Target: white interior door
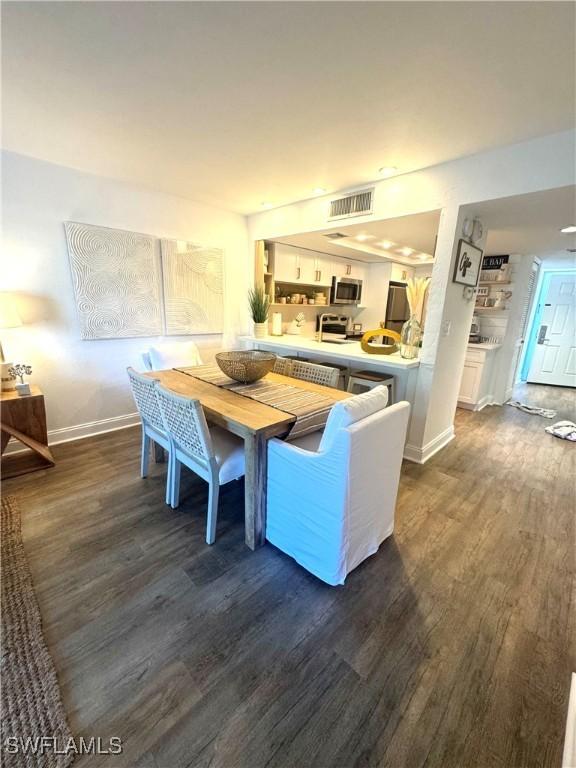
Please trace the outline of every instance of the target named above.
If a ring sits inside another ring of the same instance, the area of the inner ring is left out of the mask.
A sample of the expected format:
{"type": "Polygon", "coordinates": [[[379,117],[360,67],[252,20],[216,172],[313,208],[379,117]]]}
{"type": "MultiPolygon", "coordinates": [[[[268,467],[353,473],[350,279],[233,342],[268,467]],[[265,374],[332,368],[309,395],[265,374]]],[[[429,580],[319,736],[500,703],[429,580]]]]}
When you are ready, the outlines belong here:
{"type": "Polygon", "coordinates": [[[576,387],[576,273],[564,274],[552,275],[549,279],[547,292],[544,298],[538,335],[528,376],[528,382],[576,387]]]}

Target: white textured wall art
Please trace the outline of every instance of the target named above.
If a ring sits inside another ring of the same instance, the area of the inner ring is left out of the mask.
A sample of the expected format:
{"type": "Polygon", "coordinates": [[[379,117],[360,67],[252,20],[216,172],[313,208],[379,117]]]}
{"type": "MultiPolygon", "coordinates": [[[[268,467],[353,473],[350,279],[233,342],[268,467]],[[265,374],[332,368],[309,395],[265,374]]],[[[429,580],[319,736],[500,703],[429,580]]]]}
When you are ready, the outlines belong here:
{"type": "Polygon", "coordinates": [[[83,340],[161,335],[163,331],[161,295],[161,280],[156,238],[148,235],[72,222],[66,222],[65,227],[75,295],[83,340]]]}
{"type": "Polygon", "coordinates": [[[165,310],[166,335],[214,333],[221,333],[223,329],[224,301],[223,278],[223,250],[216,248],[207,248],[190,242],[162,239],[161,244],[165,310]]]}

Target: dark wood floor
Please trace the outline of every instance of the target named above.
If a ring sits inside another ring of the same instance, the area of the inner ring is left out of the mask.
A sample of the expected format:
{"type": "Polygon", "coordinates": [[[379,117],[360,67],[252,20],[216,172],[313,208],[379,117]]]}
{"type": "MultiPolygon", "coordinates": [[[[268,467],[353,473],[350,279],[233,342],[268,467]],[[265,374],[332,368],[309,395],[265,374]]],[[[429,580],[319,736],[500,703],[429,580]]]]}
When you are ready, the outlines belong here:
{"type": "MultiPolygon", "coordinates": [[[[24,534],[48,640],[58,670],[72,730],[76,735],[123,738],[123,758],[79,758],[77,766],[99,765],[174,768],[181,766],[350,768],[354,766],[524,768],[560,765],[571,670],[576,670],[574,587],[575,502],[574,489],[576,446],[545,434],[546,420],[506,407],[487,408],[479,414],[458,411],[456,440],[425,466],[404,463],[395,534],[339,588],[326,587],[268,544],[254,554],[243,546],[241,483],[225,489],[217,541],[213,548],[204,545],[206,487],[188,474],[182,507],[174,512],[163,504],[165,467],[156,466],[147,481],[138,477],[138,430],[127,430],[55,448],[57,468],[5,482],[4,491],[17,495],[24,512],[24,534]]],[[[573,393],[562,389],[531,387],[519,393],[522,398],[559,408],[559,418],[575,418],[573,393]]]]}

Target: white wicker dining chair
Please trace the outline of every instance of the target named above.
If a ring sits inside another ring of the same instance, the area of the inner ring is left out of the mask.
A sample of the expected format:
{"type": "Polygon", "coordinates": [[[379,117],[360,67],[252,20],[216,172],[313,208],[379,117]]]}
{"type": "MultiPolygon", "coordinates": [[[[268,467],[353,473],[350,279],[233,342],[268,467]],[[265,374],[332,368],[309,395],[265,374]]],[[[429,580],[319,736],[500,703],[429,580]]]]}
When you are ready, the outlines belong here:
{"type": "MultiPolygon", "coordinates": [[[[283,374],[295,378],[330,387],[337,388],[340,374],[338,369],[323,365],[297,360],[290,360],[286,362],[293,364],[285,367],[287,371],[290,367],[291,372],[283,374]]],[[[279,373],[282,371],[277,371],[275,366],[274,371],[279,373]]]]}
{"type": "Polygon", "coordinates": [[[336,388],[338,384],[340,374],[339,370],[328,366],[301,361],[301,360],[278,357],[275,362],[273,371],[279,374],[308,381],[319,384],[336,388]]]}
{"type": "Polygon", "coordinates": [[[156,390],[156,394],[165,429],[170,439],[173,458],[170,479],[170,503],[173,508],[179,506],[181,465],[185,465],[209,483],[209,493],[206,542],[211,545],[215,541],[219,493],[219,487],[244,475],[245,467],[243,441],[225,430],[217,426],[208,427],[202,407],[199,401],[181,396],[159,385],[156,390]]]}
{"type": "Polygon", "coordinates": [[[134,399],[141,419],[142,433],[141,464],[141,478],[147,477],[149,465],[151,440],[162,446],[168,453],[168,465],[166,491],[166,503],[170,504],[170,478],[173,458],[170,440],[166,431],[156,396],[157,380],[140,374],[129,366],[127,370],[134,399]]]}
{"type": "Polygon", "coordinates": [[[288,376],[292,376],[292,372],[294,360],[289,358],[278,356],[275,361],[273,368],[273,372],[278,374],[288,376]]]}
{"type": "Polygon", "coordinates": [[[145,370],[150,371],[181,367],[202,365],[203,362],[197,345],[191,341],[177,342],[158,342],[142,353],[141,357],[145,370]]]}

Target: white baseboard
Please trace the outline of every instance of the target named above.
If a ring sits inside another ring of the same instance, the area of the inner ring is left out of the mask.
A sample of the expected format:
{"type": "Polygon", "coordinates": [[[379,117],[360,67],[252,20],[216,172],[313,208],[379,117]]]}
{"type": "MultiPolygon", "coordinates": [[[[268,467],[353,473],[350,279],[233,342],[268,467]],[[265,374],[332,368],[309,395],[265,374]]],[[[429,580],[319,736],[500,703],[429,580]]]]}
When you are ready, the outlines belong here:
{"type": "Polygon", "coordinates": [[[485,407],[489,405],[500,405],[500,403],[497,403],[492,395],[487,395],[476,403],[471,403],[459,400],[457,404],[458,408],[469,410],[476,412],[480,411],[485,407]]]}
{"type": "Polygon", "coordinates": [[[404,458],[415,463],[424,464],[433,456],[449,443],[455,436],[453,424],[439,435],[424,446],[422,447],[406,444],[404,451],[404,458]]]}
{"type": "MultiPolygon", "coordinates": [[[[58,444],[85,438],[130,427],[136,426],[140,424],[140,418],[138,413],[132,413],[126,415],[99,420],[83,424],[48,431],[48,442],[50,446],[58,444]]],[[[5,455],[17,453],[29,449],[24,448],[20,442],[12,438],[5,451],[5,455]]]]}

